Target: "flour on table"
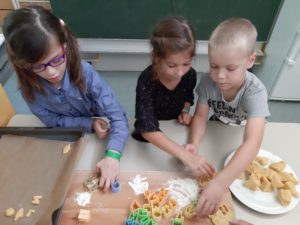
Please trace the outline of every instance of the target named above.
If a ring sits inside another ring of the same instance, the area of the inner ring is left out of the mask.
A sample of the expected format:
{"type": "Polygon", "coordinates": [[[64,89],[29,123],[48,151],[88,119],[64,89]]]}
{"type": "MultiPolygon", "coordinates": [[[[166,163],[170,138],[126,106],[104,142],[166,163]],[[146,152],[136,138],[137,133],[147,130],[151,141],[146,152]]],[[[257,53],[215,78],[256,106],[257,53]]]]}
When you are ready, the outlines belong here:
{"type": "Polygon", "coordinates": [[[137,174],[139,175],[137,175],[132,179],[128,183],[134,191],[136,195],[137,195],[144,193],[147,189],[148,191],[149,183],[145,180],[147,180],[147,177],[141,177],[141,175],[137,174]]]}
{"type": "Polygon", "coordinates": [[[184,179],[178,179],[169,179],[166,184],[166,188],[168,189],[170,194],[170,198],[176,200],[178,206],[177,210],[180,210],[194,201],[197,201],[200,189],[196,180],[188,178],[184,179]]]}
{"type": "Polygon", "coordinates": [[[76,192],[76,196],[75,200],[79,206],[84,206],[90,203],[91,193],[89,192],[76,192]]]}

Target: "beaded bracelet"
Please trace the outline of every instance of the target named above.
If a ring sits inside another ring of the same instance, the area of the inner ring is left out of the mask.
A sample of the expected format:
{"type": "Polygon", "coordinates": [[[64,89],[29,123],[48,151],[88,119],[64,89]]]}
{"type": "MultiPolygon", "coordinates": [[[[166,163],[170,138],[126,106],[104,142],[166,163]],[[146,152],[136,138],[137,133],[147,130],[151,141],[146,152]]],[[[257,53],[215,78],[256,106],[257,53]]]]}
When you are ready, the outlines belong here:
{"type": "Polygon", "coordinates": [[[110,150],[107,150],[105,154],[107,157],[110,157],[118,160],[119,162],[121,158],[121,154],[110,150]]]}
{"type": "Polygon", "coordinates": [[[181,112],[184,113],[189,113],[190,112],[190,108],[183,108],[181,112]]]}

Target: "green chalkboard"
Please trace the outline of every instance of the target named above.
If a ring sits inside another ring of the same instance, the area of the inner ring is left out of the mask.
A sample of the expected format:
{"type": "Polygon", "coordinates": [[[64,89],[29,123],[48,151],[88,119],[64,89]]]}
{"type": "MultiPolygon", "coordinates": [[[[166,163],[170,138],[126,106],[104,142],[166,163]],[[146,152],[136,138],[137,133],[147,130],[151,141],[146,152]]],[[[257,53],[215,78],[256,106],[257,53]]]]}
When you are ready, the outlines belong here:
{"type": "Polygon", "coordinates": [[[78,37],[83,38],[113,38],[136,39],[145,39],[149,38],[153,26],[163,17],[174,15],[180,15],[186,17],[192,24],[195,28],[196,34],[198,40],[208,40],[213,29],[223,20],[232,17],[242,17],[250,19],[258,30],[258,41],[265,41],[267,40],[283,0],[50,0],[52,8],[54,14],[65,20],[78,37]]]}

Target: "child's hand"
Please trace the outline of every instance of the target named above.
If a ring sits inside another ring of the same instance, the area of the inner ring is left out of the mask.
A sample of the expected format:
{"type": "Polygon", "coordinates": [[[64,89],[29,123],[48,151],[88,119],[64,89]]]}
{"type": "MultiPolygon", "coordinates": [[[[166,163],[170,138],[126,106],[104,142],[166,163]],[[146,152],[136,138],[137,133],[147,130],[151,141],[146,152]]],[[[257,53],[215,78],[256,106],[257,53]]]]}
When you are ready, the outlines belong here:
{"type": "Polygon", "coordinates": [[[226,188],[217,178],[213,178],[205,187],[200,194],[200,195],[196,211],[198,217],[205,217],[216,212],[218,208],[219,203],[220,203],[226,190],[226,188]]]}
{"type": "Polygon", "coordinates": [[[178,122],[181,124],[185,125],[189,125],[191,121],[192,117],[189,113],[184,112],[180,112],[182,113],[178,116],[178,122]]]}
{"type": "Polygon", "coordinates": [[[185,150],[193,154],[197,154],[198,150],[197,146],[193,144],[184,144],[183,146],[185,150]]]}
{"type": "Polygon", "coordinates": [[[243,220],[235,220],[237,221],[233,221],[229,222],[229,225],[254,225],[243,220]]]}
{"type": "Polygon", "coordinates": [[[93,121],[93,127],[97,135],[100,139],[105,139],[108,135],[109,131],[107,122],[104,120],[100,118],[98,118],[93,121]]]}
{"type": "Polygon", "coordinates": [[[110,157],[106,157],[96,164],[96,168],[97,172],[99,172],[101,176],[100,175],[99,188],[101,188],[105,193],[110,187],[111,183],[118,179],[117,178],[119,174],[119,170],[120,164],[118,160],[110,157]]]}
{"type": "Polygon", "coordinates": [[[201,156],[197,154],[192,153],[188,151],[185,151],[185,155],[183,159],[181,159],[184,164],[191,169],[192,173],[197,177],[202,176],[207,176],[212,177],[214,173],[214,170],[211,164],[201,156]]]}

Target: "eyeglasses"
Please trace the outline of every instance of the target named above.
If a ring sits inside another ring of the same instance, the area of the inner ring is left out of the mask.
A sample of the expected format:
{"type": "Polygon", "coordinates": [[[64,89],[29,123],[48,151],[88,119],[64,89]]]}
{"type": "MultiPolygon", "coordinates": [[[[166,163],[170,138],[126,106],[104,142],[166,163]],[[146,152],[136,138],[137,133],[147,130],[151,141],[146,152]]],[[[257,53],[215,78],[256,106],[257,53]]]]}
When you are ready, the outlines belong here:
{"type": "Polygon", "coordinates": [[[48,63],[44,64],[39,64],[31,66],[31,70],[36,73],[40,73],[46,70],[47,66],[56,67],[60,65],[65,62],[65,57],[64,48],[61,49],[63,50],[62,54],[59,55],[50,60],[48,63]]]}

